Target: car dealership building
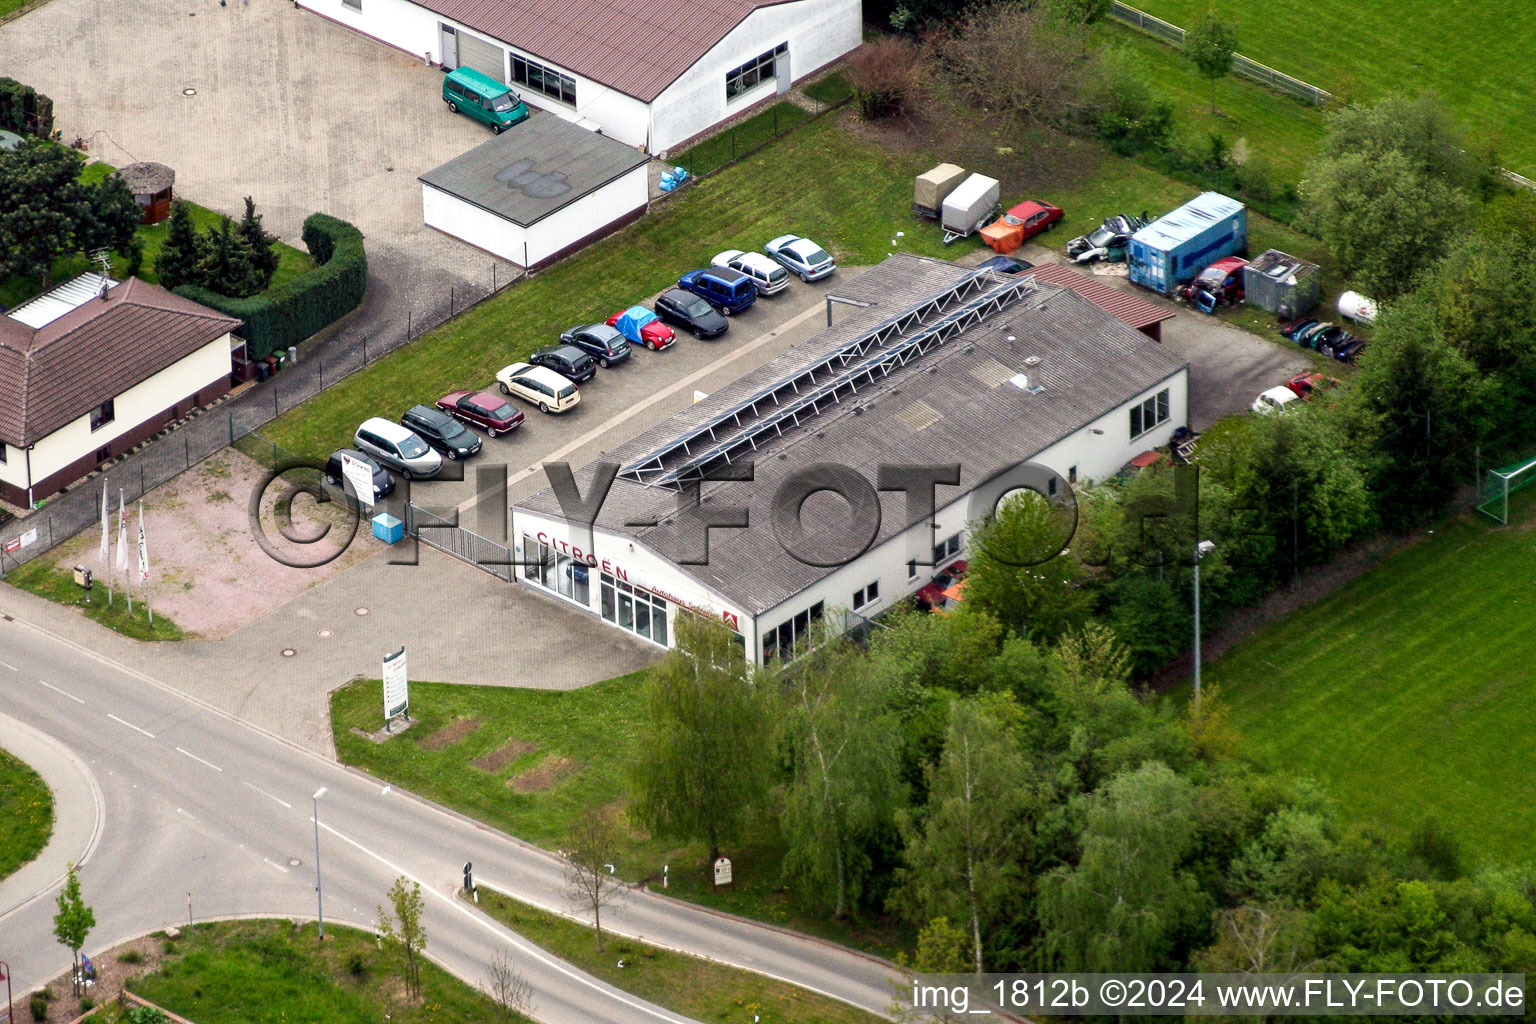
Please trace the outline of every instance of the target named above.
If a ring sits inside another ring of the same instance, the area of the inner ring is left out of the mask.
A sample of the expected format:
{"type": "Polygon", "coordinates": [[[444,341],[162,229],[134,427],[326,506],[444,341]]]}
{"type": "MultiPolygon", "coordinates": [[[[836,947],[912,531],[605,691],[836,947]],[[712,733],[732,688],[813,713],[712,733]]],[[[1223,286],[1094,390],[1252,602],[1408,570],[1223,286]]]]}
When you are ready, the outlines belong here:
{"type": "Polygon", "coordinates": [[[1139,453],[1166,444],[1187,418],[1187,364],[1135,329],[1066,286],[900,254],[837,289],[850,312],[827,329],[574,473],[579,494],[590,501],[596,482],[617,471],[590,527],[548,488],[511,508],[518,581],[663,647],[672,645],[677,614],[686,608],[719,619],[736,632],[754,663],[785,656],[815,623],[849,612],[871,618],[926,585],[938,570],[966,556],[968,528],[1001,496],[997,487],[1031,464],[1055,471],[1035,478],[1037,490],[1109,478],[1139,453]]]}

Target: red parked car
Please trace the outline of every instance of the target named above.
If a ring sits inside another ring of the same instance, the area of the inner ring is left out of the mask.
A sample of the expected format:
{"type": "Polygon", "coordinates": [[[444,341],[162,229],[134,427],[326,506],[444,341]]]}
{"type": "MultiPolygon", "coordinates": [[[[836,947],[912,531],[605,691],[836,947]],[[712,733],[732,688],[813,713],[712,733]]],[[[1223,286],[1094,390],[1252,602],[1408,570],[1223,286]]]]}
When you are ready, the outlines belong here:
{"type": "Polygon", "coordinates": [[[491,438],[510,431],[521,425],[524,419],[523,412],[515,408],[502,396],[490,391],[474,392],[463,390],[450,393],[437,401],[436,406],[459,420],[485,429],[491,438]]]}
{"type": "Polygon", "coordinates": [[[673,328],[660,321],[655,313],[643,306],[635,305],[617,312],[606,321],[607,325],[615,328],[630,342],[655,351],[660,351],[671,346],[676,340],[673,328]]]}
{"type": "Polygon", "coordinates": [[[1228,256],[1208,266],[1192,281],[1180,289],[1178,294],[1206,313],[1212,313],[1216,307],[1223,305],[1234,305],[1243,301],[1244,297],[1243,271],[1249,261],[1235,256],[1228,256]]]}

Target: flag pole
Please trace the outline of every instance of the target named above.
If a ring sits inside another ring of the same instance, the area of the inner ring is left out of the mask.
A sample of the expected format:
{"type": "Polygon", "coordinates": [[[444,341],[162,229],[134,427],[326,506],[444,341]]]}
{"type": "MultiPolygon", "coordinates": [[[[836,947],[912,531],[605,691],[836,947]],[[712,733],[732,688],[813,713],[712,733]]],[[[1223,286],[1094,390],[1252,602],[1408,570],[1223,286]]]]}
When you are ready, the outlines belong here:
{"type": "Polygon", "coordinates": [[[151,602],[149,580],[149,564],[147,550],[147,543],[144,525],[144,507],[142,497],[139,504],[138,543],[138,562],[144,601],[149,623],[152,627],[154,620],[153,611],[151,602]]]}
{"type": "Polygon", "coordinates": [[[99,558],[102,573],[108,578],[109,608],[113,605],[114,574],[111,570],[111,553],[109,535],[109,516],[110,512],[109,489],[104,478],[101,508],[101,527],[102,531],[99,558]]]}
{"type": "Polygon", "coordinates": [[[133,614],[133,604],[130,572],[126,546],[126,522],[127,518],[124,491],[120,487],[119,506],[118,559],[118,569],[123,571],[125,579],[125,594],[127,599],[129,616],[133,614]]]}

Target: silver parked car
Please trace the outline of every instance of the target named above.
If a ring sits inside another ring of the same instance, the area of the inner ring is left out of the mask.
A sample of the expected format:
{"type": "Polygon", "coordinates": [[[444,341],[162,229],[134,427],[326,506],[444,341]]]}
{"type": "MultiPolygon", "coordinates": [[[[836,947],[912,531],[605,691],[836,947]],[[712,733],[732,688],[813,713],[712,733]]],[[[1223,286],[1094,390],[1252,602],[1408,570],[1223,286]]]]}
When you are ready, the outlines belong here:
{"type": "Polygon", "coordinates": [[[821,247],[809,239],[791,234],[776,237],[765,245],[766,253],[807,283],[825,278],[836,270],[836,265],[831,256],[821,247]]]}
{"type": "Polygon", "coordinates": [[[435,476],[442,470],[443,457],[412,430],[380,417],[374,417],[364,422],[355,433],[354,442],[357,448],[387,468],[395,470],[406,479],[427,479],[435,476]]]}

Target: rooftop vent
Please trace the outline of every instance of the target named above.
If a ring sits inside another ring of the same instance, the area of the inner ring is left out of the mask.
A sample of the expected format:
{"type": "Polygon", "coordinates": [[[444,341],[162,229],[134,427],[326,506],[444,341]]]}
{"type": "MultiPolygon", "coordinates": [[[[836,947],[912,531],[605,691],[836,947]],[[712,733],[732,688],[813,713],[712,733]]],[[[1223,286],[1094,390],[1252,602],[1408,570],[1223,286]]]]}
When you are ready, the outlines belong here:
{"type": "Polygon", "coordinates": [[[1044,388],[1037,384],[1033,384],[1027,375],[1021,373],[1016,374],[1009,378],[1008,382],[1017,388],[1030,394],[1039,394],[1043,392],[1044,388]]]}
{"type": "Polygon", "coordinates": [[[1025,366],[1032,367],[1038,365],[1040,361],[1040,357],[1031,355],[1023,361],[1025,366]]]}

